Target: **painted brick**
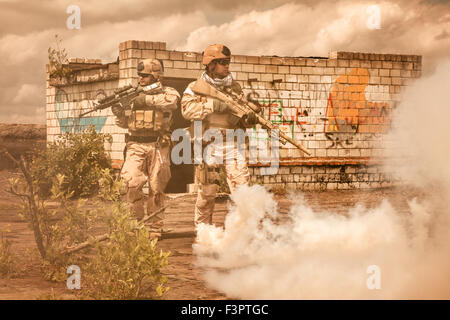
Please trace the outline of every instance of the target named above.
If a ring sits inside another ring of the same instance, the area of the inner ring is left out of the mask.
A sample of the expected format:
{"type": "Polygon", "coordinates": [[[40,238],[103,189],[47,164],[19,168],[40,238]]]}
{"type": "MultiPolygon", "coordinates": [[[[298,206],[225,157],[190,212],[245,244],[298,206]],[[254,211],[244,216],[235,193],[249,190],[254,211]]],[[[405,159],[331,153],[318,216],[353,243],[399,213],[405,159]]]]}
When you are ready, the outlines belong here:
{"type": "Polygon", "coordinates": [[[247,63],[252,64],[258,64],[259,62],[259,57],[257,56],[247,56],[247,63]]]}
{"type": "Polygon", "coordinates": [[[197,61],[197,55],[199,54],[192,52],[184,52],[183,55],[183,60],[188,61],[197,61]]]}
{"type": "Polygon", "coordinates": [[[267,65],[269,66],[266,66],[266,72],[269,73],[278,73],[278,66],[271,65],[267,65]]]}
{"type": "Polygon", "coordinates": [[[347,60],[338,60],[338,67],[349,67],[349,61],[347,60]]]}
{"type": "Polygon", "coordinates": [[[379,75],[383,77],[389,77],[390,75],[390,70],[388,69],[379,69],[379,75]]]}
{"type": "Polygon", "coordinates": [[[290,69],[290,73],[293,74],[302,74],[302,67],[295,67],[291,66],[290,69]]]}
{"type": "Polygon", "coordinates": [[[198,62],[187,62],[187,68],[190,69],[202,69],[202,65],[198,62]]]}
{"type": "Polygon", "coordinates": [[[236,75],[236,80],[240,80],[244,81],[248,80],[248,73],[240,72],[238,72],[236,73],[237,77],[236,75]]]}
{"type": "Polygon", "coordinates": [[[411,77],[411,75],[412,75],[410,70],[401,70],[401,74],[400,72],[401,77],[411,77]]]}
{"type": "Polygon", "coordinates": [[[331,76],[321,76],[320,78],[320,82],[323,83],[332,83],[332,81],[331,76]]]}
{"type": "Polygon", "coordinates": [[[285,57],[283,58],[282,59],[282,64],[286,66],[294,65],[295,63],[295,59],[293,58],[289,58],[285,57]]]}
{"type": "Polygon", "coordinates": [[[326,63],[327,67],[335,67],[339,66],[337,64],[337,60],[333,59],[328,59],[326,63]]]}
{"type": "Polygon", "coordinates": [[[244,72],[254,72],[254,65],[252,64],[242,64],[241,67],[241,71],[244,72]]]}
{"type": "Polygon", "coordinates": [[[360,61],[358,60],[350,60],[349,63],[349,67],[355,68],[359,68],[360,66],[360,61]]]}
{"type": "Polygon", "coordinates": [[[236,63],[232,63],[231,65],[230,63],[229,70],[234,72],[241,71],[242,71],[242,64],[236,63]]]}
{"type": "Polygon", "coordinates": [[[294,65],[297,66],[306,66],[306,59],[295,59],[294,61],[294,65]]]}
{"type": "Polygon", "coordinates": [[[285,74],[289,73],[289,66],[278,66],[278,72],[281,73],[285,73],[285,74]]]}
{"type": "Polygon", "coordinates": [[[187,62],[185,61],[174,61],[173,64],[173,68],[186,68],[187,66],[187,62]]]}
{"type": "Polygon", "coordinates": [[[413,70],[413,63],[409,62],[405,62],[403,63],[402,64],[402,69],[405,70],[413,70]]]}
{"type": "Polygon", "coordinates": [[[260,57],[260,64],[266,65],[271,64],[271,58],[269,57],[260,57]]]}
{"type": "Polygon", "coordinates": [[[183,54],[182,52],[174,51],[170,51],[169,54],[170,59],[173,60],[183,60],[183,54]]]}
{"type": "Polygon", "coordinates": [[[271,74],[261,74],[261,81],[271,81],[269,82],[273,81],[273,75],[271,74]]]}
{"type": "Polygon", "coordinates": [[[256,79],[257,81],[261,81],[261,74],[257,73],[249,73],[248,78],[248,80],[252,79],[256,79]]]}
{"type": "Polygon", "coordinates": [[[165,68],[173,68],[174,66],[174,62],[169,60],[163,60],[164,69],[165,68]]]}
{"type": "Polygon", "coordinates": [[[289,74],[287,75],[286,76],[286,82],[297,82],[297,77],[298,76],[289,74]]]}
{"type": "MultiPolygon", "coordinates": [[[[402,79],[398,77],[394,77],[390,79],[392,80],[391,81],[392,85],[402,85],[402,79]]],[[[394,90],[394,93],[398,93],[397,90],[394,90]]]]}
{"type": "Polygon", "coordinates": [[[254,65],[254,72],[261,73],[265,73],[266,71],[266,66],[264,65],[254,65]]]}
{"type": "Polygon", "coordinates": [[[302,69],[302,74],[315,74],[315,68],[311,67],[304,67],[300,68],[302,69]]]}
{"type": "Polygon", "coordinates": [[[169,52],[165,51],[156,50],[155,55],[157,59],[169,59],[170,55],[169,56],[169,52]]]}
{"type": "Polygon", "coordinates": [[[392,62],[384,61],[382,63],[382,68],[391,69],[392,69],[393,65],[392,62]]]}
{"type": "Polygon", "coordinates": [[[165,77],[175,77],[186,78],[195,79],[200,75],[201,71],[199,70],[179,69],[174,69],[169,69],[165,70],[165,77]]]}
{"type": "Polygon", "coordinates": [[[310,75],[309,78],[309,82],[316,83],[320,83],[321,81],[321,77],[317,75],[310,75]]]}
{"type": "Polygon", "coordinates": [[[381,77],[381,84],[383,84],[390,85],[392,81],[390,77],[381,77]]]}

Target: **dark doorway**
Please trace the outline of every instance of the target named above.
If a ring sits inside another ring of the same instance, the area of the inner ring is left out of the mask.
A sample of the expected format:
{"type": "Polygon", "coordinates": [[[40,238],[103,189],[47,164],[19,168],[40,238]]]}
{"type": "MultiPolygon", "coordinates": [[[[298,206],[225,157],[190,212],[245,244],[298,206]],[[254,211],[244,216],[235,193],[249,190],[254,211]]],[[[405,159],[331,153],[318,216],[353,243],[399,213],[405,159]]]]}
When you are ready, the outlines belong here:
{"type": "MultiPolygon", "coordinates": [[[[171,179],[168,184],[166,188],[165,192],[170,193],[183,193],[187,191],[187,185],[194,182],[194,168],[193,164],[184,164],[176,165],[171,162],[171,179]]],[[[182,97],[184,91],[190,82],[194,81],[196,79],[174,78],[168,78],[163,78],[162,84],[173,88],[177,90],[182,97]]],[[[186,128],[190,126],[190,122],[183,117],[181,113],[181,107],[179,103],[177,110],[174,114],[174,118],[172,130],[180,128],[186,128]]]]}

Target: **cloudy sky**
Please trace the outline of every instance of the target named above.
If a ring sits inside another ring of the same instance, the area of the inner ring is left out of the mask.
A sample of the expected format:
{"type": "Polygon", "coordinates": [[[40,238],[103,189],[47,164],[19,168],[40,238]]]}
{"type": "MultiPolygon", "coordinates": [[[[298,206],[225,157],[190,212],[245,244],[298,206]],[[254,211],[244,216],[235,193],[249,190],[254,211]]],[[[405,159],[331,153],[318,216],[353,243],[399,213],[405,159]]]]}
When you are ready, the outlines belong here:
{"type": "Polygon", "coordinates": [[[45,123],[45,68],[48,46],[54,46],[54,35],[58,34],[63,40],[63,45],[72,57],[101,58],[105,63],[117,59],[119,42],[127,40],[165,41],[169,50],[201,51],[209,44],[220,42],[229,46],[234,54],[245,54],[291,56],[327,56],[329,51],[335,50],[385,53],[422,54],[425,74],[431,73],[441,60],[450,57],[450,1],[436,0],[358,1],[296,0],[225,0],[182,0],[74,1],[52,0],[35,1],[15,0],[0,0],[0,89],[0,123],[45,123]],[[79,6],[81,13],[81,29],[69,30],[65,24],[70,15],[66,10],[71,5],[79,6]],[[374,25],[373,12],[369,8],[374,5],[378,6],[381,18],[380,29],[368,28],[374,25]]]}

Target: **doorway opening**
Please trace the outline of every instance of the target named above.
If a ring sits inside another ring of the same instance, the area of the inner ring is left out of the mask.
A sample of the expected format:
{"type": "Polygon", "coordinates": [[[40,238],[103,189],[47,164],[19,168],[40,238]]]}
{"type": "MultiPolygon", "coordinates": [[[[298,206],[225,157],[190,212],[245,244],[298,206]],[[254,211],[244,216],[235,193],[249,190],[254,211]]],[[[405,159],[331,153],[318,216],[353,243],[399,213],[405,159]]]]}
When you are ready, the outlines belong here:
{"type": "MultiPolygon", "coordinates": [[[[187,192],[187,185],[193,183],[194,183],[194,164],[182,164],[176,165],[171,162],[171,178],[165,190],[166,193],[183,193],[187,192]]],[[[184,91],[190,82],[194,81],[197,79],[181,78],[176,78],[166,77],[168,78],[163,78],[162,83],[164,86],[168,86],[173,88],[177,90],[181,97],[184,91]]],[[[184,118],[181,113],[181,106],[179,102],[177,110],[173,113],[173,123],[172,130],[180,128],[186,128],[190,126],[190,121],[185,119],[184,118]]]]}

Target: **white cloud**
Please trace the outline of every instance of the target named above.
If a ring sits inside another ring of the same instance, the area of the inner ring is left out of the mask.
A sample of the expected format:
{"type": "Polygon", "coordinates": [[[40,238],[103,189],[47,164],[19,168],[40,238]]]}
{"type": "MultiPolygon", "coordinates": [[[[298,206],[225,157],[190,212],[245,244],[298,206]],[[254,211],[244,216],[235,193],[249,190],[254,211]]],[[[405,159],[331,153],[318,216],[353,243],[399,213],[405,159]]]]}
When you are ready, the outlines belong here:
{"type": "MultiPolygon", "coordinates": [[[[432,70],[437,60],[450,55],[450,37],[445,36],[450,30],[450,18],[444,9],[445,4],[431,6],[418,1],[379,2],[382,17],[381,30],[369,30],[366,26],[366,9],[372,2],[350,2],[342,0],[334,3],[326,2],[295,2],[279,5],[283,0],[271,5],[262,0],[257,0],[242,5],[234,2],[221,4],[203,1],[192,5],[173,0],[166,3],[134,1],[130,3],[92,4],[81,1],[82,19],[80,30],[69,30],[65,28],[65,10],[61,10],[61,15],[52,19],[45,17],[59,14],[59,8],[65,9],[66,4],[60,0],[56,2],[42,2],[42,8],[35,6],[20,15],[25,4],[19,1],[14,14],[22,20],[29,16],[30,23],[36,23],[40,26],[29,33],[24,29],[17,33],[10,27],[9,34],[1,33],[0,40],[0,86],[2,90],[0,101],[0,112],[5,114],[1,117],[11,119],[10,106],[17,102],[16,113],[24,115],[30,115],[30,104],[15,96],[25,83],[42,89],[34,101],[37,106],[45,106],[44,81],[48,47],[54,45],[54,35],[59,34],[63,40],[63,45],[71,57],[99,58],[106,62],[114,61],[118,56],[118,43],[128,40],[162,41],[167,43],[167,49],[172,49],[202,52],[206,46],[213,43],[223,43],[229,46],[234,54],[256,55],[303,56],[327,56],[329,50],[415,54],[423,55],[424,70],[432,70]],[[55,19],[61,19],[61,28],[56,28],[55,19]],[[49,23],[45,29],[46,18],[49,23]]],[[[7,15],[2,17],[11,20],[7,15]]]]}
{"type": "Polygon", "coordinates": [[[199,11],[184,15],[176,14],[158,18],[145,18],[140,20],[120,22],[104,22],[78,30],[58,29],[50,29],[19,36],[10,34],[0,38],[0,66],[3,72],[0,76],[0,84],[3,88],[0,98],[0,122],[29,122],[42,123],[45,119],[45,115],[41,112],[34,113],[34,109],[45,106],[45,64],[49,62],[47,50],[49,46],[55,47],[54,35],[58,33],[63,40],[62,47],[66,49],[69,57],[99,58],[106,62],[115,61],[119,53],[118,46],[120,42],[128,40],[142,40],[167,42],[168,48],[173,47],[184,41],[190,31],[207,24],[204,13],[199,11]],[[15,104],[14,110],[10,109],[15,104]]]}
{"type": "Polygon", "coordinates": [[[41,94],[42,92],[42,87],[41,89],[38,85],[32,84],[23,84],[12,101],[15,104],[29,104],[33,103],[36,99],[35,97],[41,94]]]}
{"type": "Polygon", "coordinates": [[[450,30],[450,22],[440,17],[442,9],[424,5],[408,6],[387,2],[378,3],[381,14],[381,30],[370,30],[366,24],[369,15],[365,9],[373,3],[363,2],[357,3],[344,1],[340,1],[332,4],[325,2],[319,3],[313,7],[301,4],[293,3],[286,4],[273,9],[262,11],[253,11],[236,15],[233,20],[218,26],[213,25],[200,28],[192,32],[184,45],[179,49],[202,51],[207,45],[220,42],[228,45],[232,51],[237,54],[300,56],[327,56],[328,52],[333,50],[367,52],[390,53],[419,54],[441,57],[447,55],[450,50],[450,40],[435,41],[435,37],[441,33],[446,28],[450,30]],[[419,18],[424,21],[418,20],[419,12],[424,15],[419,18]]]}

